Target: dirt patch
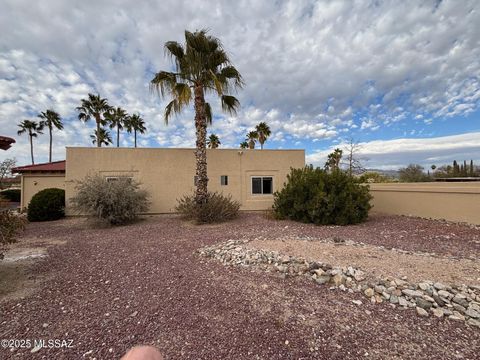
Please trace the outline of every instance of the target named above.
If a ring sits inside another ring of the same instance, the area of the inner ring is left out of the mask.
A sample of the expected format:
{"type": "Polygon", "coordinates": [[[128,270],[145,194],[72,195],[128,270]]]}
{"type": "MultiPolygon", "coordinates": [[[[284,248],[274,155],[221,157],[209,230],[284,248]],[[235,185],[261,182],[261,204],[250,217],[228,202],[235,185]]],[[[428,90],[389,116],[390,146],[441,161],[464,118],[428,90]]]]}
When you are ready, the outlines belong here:
{"type": "Polygon", "coordinates": [[[10,245],[2,261],[0,259],[0,303],[5,301],[25,298],[38,290],[43,281],[50,276],[46,273],[40,273],[33,270],[38,261],[45,259],[48,255],[48,247],[55,245],[60,245],[65,244],[65,240],[55,238],[31,236],[24,234],[24,237],[20,237],[20,241],[10,245]]]}
{"type": "Polygon", "coordinates": [[[277,251],[283,254],[296,256],[311,260],[316,260],[329,263],[334,266],[351,266],[359,268],[376,277],[382,277],[392,276],[398,278],[405,276],[411,281],[418,282],[425,280],[432,280],[450,284],[480,285],[480,265],[478,261],[467,259],[452,259],[445,257],[435,257],[416,254],[409,254],[368,245],[361,246],[345,244],[337,244],[320,241],[309,241],[294,239],[290,240],[254,240],[245,246],[260,249],[277,251]]]}

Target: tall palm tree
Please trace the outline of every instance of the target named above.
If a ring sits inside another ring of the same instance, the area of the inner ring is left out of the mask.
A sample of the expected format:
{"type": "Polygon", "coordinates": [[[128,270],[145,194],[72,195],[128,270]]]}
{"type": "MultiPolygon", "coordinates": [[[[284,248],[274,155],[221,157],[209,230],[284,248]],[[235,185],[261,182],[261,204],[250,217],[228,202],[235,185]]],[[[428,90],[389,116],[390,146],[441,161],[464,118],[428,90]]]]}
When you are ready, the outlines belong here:
{"type": "Polygon", "coordinates": [[[34,164],[33,138],[38,136],[38,134],[42,134],[43,126],[40,124],[34,121],[28,120],[24,120],[17,126],[21,129],[17,131],[18,136],[24,133],[27,133],[29,137],[31,151],[31,155],[32,165],[34,164]]]}
{"type": "Polygon", "coordinates": [[[247,135],[246,140],[248,143],[248,145],[249,149],[253,149],[255,148],[255,144],[258,138],[258,133],[255,131],[250,131],[247,135]]]}
{"type": "Polygon", "coordinates": [[[248,142],[246,141],[244,141],[240,143],[240,148],[243,149],[247,149],[249,146],[248,142]]]}
{"type": "Polygon", "coordinates": [[[211,107],[205,100],[205,94],[215,92],[221,100],[222,110],[234,115],[240,104],[236,97],[227,94],[232,90],[241,88],[243,84],[242,76],[231,63],[219,39],[208,35],[206,30],[201,30],[193,33],[185,30],[185,45],[173,41],[165,42],[165,52],[174,60],[175,72],[159,71],[151,81],[151,88],[164,98],[168,93],[172,98],[165,110],[165,122],[167,123],[172,113],[180,113],[193,99],[195,112],[196,144],[196,192],[195,196],[197,204],[204,204],[207,200],[208,188],[206,145],[207,124],[211,123],[212,119],[211,107]]]}
{"type": "Polygon", "coordinates": [[[41,112],[37,117],[43,120],[40,121],[40,126],[48,128],[49,132],[49,162],[52,162],[52,131],[54,127],[59,130],[63,130],[63,124],[61,120],[60,115],[56,112],[49,109],[44,112],[41,112]]]}
{"type": "MultiPolygon", "coordinates": [[[[99,94],[95,95],[89,93],[87,99],[81,99],[81,105],[75,109],[80,112],[78,116],[79,120],[86,122],[93,118],[96,122],[96,129],[95,134],[101,134],[101,127],[106,125],[106,121],[104,116],[112,110],[108,103],[107,99],[101,98],[99,94]]],[[[96,141],[97,147],[101,147],[103,141],[96,141]]]]}
{"type": "Polygon", "coordinates": [[[258,136],[258,140],[261,146],[261,149],[263,149],[263,146],[267,139],[271,134],[271,131],[267,123],[263,122],[260,122],[256,127],[256,132],[258,136]]]}
{"type": "Polygon", "coordinates": [[[128,115],[126,111],[123,109],[119,107],[115,108],[112,108],[111,111],[107,112],[104,117],[106,121],[109,125],[110,129],[116,128],[116,133],[117,131],[116,137],[117,147],[119,147],[120,131],[124,128],[126,120],[128,119],[128,115]]]}
{"type": "Polygon", "coordinates": [[[211,134],[207,140],[207,144],[208,148],[213,149],[214,149],[218,148],[221,143],[217,135],[213,134],[211,134]]]}
{"type": "Polygon", "coordinates": [[[94,134],[90,135],[90,137],[92,140],[92,144],[96,144],[101,143],[100,144],[99,148],[102,144],[106,146],[107,146],[112,143],[112,139],[110,133],[104,128],[100,128],[100,131],[96,130],[95,129],[94,134]]]}
{"type": "Polygon", "coordinates": [[[144,134],[146,131],[145,123],[143,119],[139,114],[133,114],[126,119],[125,126],[126,128],[128,133],[134,132],[134,143],[135,149],[137,146],[137,132],[141,133],[139,134],[144,134]]]}

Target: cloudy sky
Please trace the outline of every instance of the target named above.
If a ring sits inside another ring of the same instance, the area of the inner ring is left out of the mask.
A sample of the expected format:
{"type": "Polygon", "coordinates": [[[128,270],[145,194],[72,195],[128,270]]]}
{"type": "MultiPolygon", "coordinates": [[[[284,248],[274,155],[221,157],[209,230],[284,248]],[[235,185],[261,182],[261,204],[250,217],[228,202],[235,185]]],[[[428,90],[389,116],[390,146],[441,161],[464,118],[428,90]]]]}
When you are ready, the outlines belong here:
{"type": "MultiPolygon", "coordinates": [[[[209,130],[219,136],[223,147],[236,147],[259,121],[267,121],[273,133],[265,148],[305,148],[308,162],[323,164],[326,154],[334,147],[341,147],[351,138],[361,143],[367,167],[392,169],[413,162],[425,165],[446,163],[453,160],[474,159],[480,163],[480,1],[447,1],[270,1],[246,0],[228,1],[172,0],[128,1],[0,0],[0,134],[16,138],[17,142],[9,151],[0,153],[0,160],[15,156],[21,165],[29,162],[28,136],[16,136],[17,124],[24,119],[34,119],[39,112],[51,108],[59,112],[65,123],[65,130],[54,134],[54,160],[64,159],[64,146],[91,146],[90,139],[94,124],[84,124],[78,120],[75,108],[89,92],[97,93],[130,112],[140,112],[147,123],[148,133],[139,139],[140,146],[167,147],[190,147],[194,145],[193,111],[185,111],[166,126],[163,121],[163,110],[167,102],[150,93],[148,85],[156,71],[172,69],[169,59],[164,56],[163,45],[168,40],[183,41],[184,30],[209,29],[211,34],[221,39],[234,64],[245,78],[246,87],[237,94],[243,106],[236,117],[223,115],[215,98],[208,99],[214,105],[215,121],[209,130]]],[[[35,140],[36,162],[48,161],[48,135],[35,140]]],[[[121,146],[132,146],[132,139],[126,133],[121,140],[121,146]]]]}

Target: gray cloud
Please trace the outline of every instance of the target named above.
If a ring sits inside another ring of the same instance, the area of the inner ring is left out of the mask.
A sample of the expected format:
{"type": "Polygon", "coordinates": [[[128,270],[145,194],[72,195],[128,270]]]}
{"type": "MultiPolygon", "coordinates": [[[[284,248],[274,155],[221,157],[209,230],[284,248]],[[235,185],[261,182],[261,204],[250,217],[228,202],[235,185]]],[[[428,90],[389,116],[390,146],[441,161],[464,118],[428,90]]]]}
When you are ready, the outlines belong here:
{"type": "MultiPolygon", "coordinates": [[[[234,146],[257,121],[268,119],[274,132],[274,139],[280,142],[289,136],[295,139],[332,139],[357,127],[370,131],[394,124],[411,116],[422,116],[428,122],[476,111],[480,100],[480,49],[479,2],[466,0],[459,6],[457,1],[385,1],[381,2],[295,1],[264,2],[251,0],[210,2],[200,1],[72,1],[51,0],[38,2],[22,0],[2,0],[0,19],[0,124],[2,133],[14,136],[19,121],[49,107],[56,108],[67,120],[76,117],[75,108],[88,91],[99,92],[113,103],[143,114],[150,130],[147,137],[162,146],[189,146],[193,144],[192,112],[188,111],[164,126],[162,113],[165,103],[148,92],[148,82],[155,71],[172,66],[163,54],[163,44],[168,40],[183,41],[183,31],[206,27],[223,41],[235,64],[244,76],[247,86],[239,95],[243,107],[237,117],[221,116],[218,102],[211,98],[215,113],[220,116],[211,128],[221,136],[223,145],[234,146]]],[[[73,119],[67,124],[65,133],[58,136],[58,146],[89,143],[88,132],[73,119]]],[[[15,155],[23,161],[28,157],[27,139],[21,138],[15,148],[15,155]]],[[[39,138],[40,147],[45,146],[48,139],[39,138]]]]}

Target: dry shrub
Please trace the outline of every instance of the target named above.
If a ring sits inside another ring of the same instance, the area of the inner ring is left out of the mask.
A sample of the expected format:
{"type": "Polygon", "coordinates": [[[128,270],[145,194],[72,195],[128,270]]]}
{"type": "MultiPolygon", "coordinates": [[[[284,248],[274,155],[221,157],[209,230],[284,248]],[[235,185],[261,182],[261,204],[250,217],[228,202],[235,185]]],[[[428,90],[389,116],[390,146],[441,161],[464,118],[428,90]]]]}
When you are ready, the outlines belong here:
{"type": "Polygon", "coordinates": [[[19,214],[12,210],[2,210],[0,213],[0,259],[3,258],[3,251],[7,245],[16,241],[15,237],[19,233],[24,230],[27,223],[25,216],[19,214]]]}
{"type": "Polygon", "coordinates": [[[77,194],[71,200],[72,208],[81,213],[108,223],[112,225],[119,225],[127,223],[137,219],[139,214],[144,213],[148,210],[149,205],[148,198],[148,193],[144,190],[140,189],[140,183],[137,182],[130,178],[119,178],[114,181],[107,181],[102,177],[98,175],[88,176],[76,186],[77,194]]]}
{"type": "Polygon", "coordinates": [[[209,192],[207,196],[207,202],[203,204],[197,204],[195,200],[195,195],[186,195],[177,201],[176,211],[180,213],[182,217],[188,220],[193,220],[200,224],[211,223],[215,223],[227,221],[236,218],[238,214],[240,206],[239,202],[232,199],[231,195],[226,196],[220,193],[214,192],[209,192]]]}

